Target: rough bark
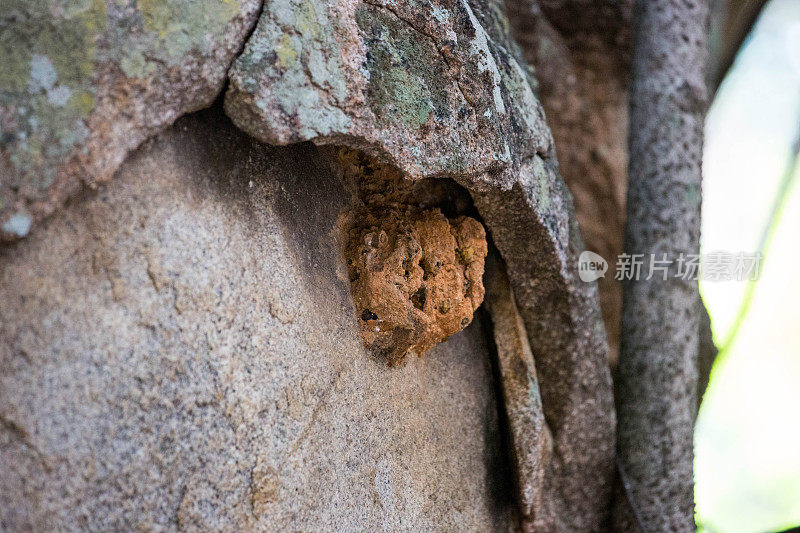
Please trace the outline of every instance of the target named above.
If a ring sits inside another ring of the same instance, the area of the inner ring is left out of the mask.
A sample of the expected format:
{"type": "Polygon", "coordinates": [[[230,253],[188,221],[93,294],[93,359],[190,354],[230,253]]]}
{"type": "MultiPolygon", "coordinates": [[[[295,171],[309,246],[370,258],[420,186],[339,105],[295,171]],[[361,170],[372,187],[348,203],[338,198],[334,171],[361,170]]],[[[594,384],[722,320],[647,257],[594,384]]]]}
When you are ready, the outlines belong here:
{"type": "Polygon", "coordinates": [[[665,281],[660,274],[624,282],[621,348],[616,385],[618,414],[618,460],[627,498],[617,498],[616,523],[619,530],[629,530],[633,522],[646,531],[693,531],[693,428],[696,410],[699,309],[696,280],[676,277],[679,255],[699,254],[703,122],[706,106],[705,74],[708,7],[704,1],[642,0],[635,3],[630,125],[630,153],[625,249],[628,254],[655,254],[659,260],[663,254],[674,262],[665,281]]]}

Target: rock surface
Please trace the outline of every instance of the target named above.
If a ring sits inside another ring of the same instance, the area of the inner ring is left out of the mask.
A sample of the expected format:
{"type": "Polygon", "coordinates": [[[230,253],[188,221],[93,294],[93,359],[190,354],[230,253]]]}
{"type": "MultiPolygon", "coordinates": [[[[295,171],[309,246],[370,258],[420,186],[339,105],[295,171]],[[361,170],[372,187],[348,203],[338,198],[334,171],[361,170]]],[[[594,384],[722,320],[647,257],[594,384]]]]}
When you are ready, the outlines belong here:
{"type": "Polygon", "coordinates": [[[535,361],[522,318],[519,313],[511,287],[501,260],[494,252],[487,261],[486,307],[491,317],[493,336],[496,348],[496,373],[499,377],[504,412],[506,417],[508,445],[518,493],[517,500],[522,516],[535,516],[541,513],[546,471],[552,459],[553,439],[545,419],[535,361]]]}
{"type": "MultiPolygon", "coordinates": [[[[504,261],[532,352],[538,377],[541,404],[548,427],[553,437],[553,454],[545,469],[541,505],[522,520],[527,529],[537,531],[593,531],[606,529],[614,468],[615,419],[607,359],[607,345],[597,301],[596,285],[583,283],[577,276],[577,258],[583,246],[571,208],[569,193],[553,165],[554,161],[533,157],[524,164],[513,187],[508,191],[493,189],[484,192],[472,191],[475,202],[504,261]]],[[[516,367],[517,376],[502,379],[528,380],[528,369],[516,367]]],[[[535,416],[538,402],[534,396],[528,406],[529,416],[535,416]]]]}
{"type": "Polygon", "coordinates": [[[0,57],[4,63],[0,73],[0,240],[11,240],[26,236],[34,223],[50,213],[83,184],[91,185],[107,180],[131,150],[183,114],[210,105],[221,90],[229,66],[254,23],[260,6],[259,0],[118,0],[4,0],[0,16],[0,57]]]}
{"type": "Polygon", "coordinates": [[[0,529],[7,530],[325,530],[504,530],[510,527],[514,504],[501,445],[485,325],[480,319],[423,358],[412,358],[395,369],[370,357],[362,347],[343,260],[333,238],[339,213],[349,199],[314,147],[268,148],[249,139],[218,114],[208,112],[182,120],[133,156],[109,185],[85,195],[27,240],[0,251],[0,421],[0,529]]]}
{"type": "MultiPolygon", "coordinates": [[[[506,265],[541,381],[542,408],[553,436],[553,451],[543,482],[541,503],[522,519],[527,527],[542,530],[595,530],[607,526],[613,473],[615,423],[605,336],[598,308],[596,286],[582,283],[577,277],[577,256],[583,249],[567,189],[559,176],[550,132],[499,2],[384,0],[341,0],[310,9],[309,1],[268,2],[251,39],[233,66],[224,108],[236,125],[263,141],[282,144],[305,140],[347,146],[395,167],[408,178],[451,177],[468,190],[506,265]]],[[[538,409],[532,400],[529,409],[538,409]]]]}
{"type": "Polygon", "coordinates": [[[587,249],[599,254],[609,263],[609,273],[598,281],[601,307],[609,344],[611,365],[615,368],[617,360],[622,302],[622,287],[613,275],[618,256],[624,251],[622,242],[627,181],[628,91],[630,72],[630,25],[632,0],[616,1],[599,0],[587,3],[581,0],[506,0],[511,24],[526,61],[533,66],[540,89],[538,95],[546,112],[548,124],[553,133],[560,172],[572,194],[581,235],[587,249]]]}
{"type": "MultiPolygon", "coordinates": [[[[136,527],[135,516],[145,516],[155,526],[229,530],[256,527],[367,529],[505,529],[512,521],[540,531],[594,531],[608,526],[613,468],[615,422],[605,336],[597,305],[597,287],[577,279],[577,254],[583,249],[568,192],[560,176],[544,114],[498,2],[384,0],[327,2],[268,0],[254,34],[231,70],[225,109],[236,125],[265,142],[288,144],[307,140],[351,149],[409,179],[461,185],[475,201],[471,217],[483,223],[511,284],[491,313],[503,331],[480,330],[489,323],[481,318],[428,355],[392,370],[369,356],[361,344],[336,217],[354,206],[313,145],[268,150],[223,125],[219,116],[189,119],[133,158],[120,173],[120,182],[78,201],[28,242],[3,249],[3,300],[13,302],[2,322],[3,460],[15,473],[3,502],[31,493],[24,510],[3,519],[24,525],[75,524],[95,529],[136,527]],[[514,475],[503,464],[494,386],[516,404],[505,412],[518,437],[531,427],[539,433],[515,439],[514,475]],[[525,365],[502,365],[492,385],[493,337],[508,362],[528,343],[525,365]],[[535,383],[526,399],[513,384],[535,383]],[[502,483],[516,475],[517,492],[502,483]]],[[[127,124],[117,101],[100,123],[112,129],[127,124]]],[[[418,234],[446,223],[447,214],[413,226],[418,234]]],[[[477,299],[466,287],[463,305],[474,309],[477,299]]],[[[122,157],[113,144],[106,153],[122,157]]]]}
{"type": "Polygon", "coordinates": [[[306,0],[268,1],[253,35],[232,68],[225,104],[227,113],[239,127],[267,143],[282,144],[308,140],[328,144],[346,144],[392,164],[411,177],[479,175],[507,171],[505,181],[510,182],[523,156],[550,150],[551,142],[541,109],[532,93],[524,64],[517,61],[510,43],[495,40],[479,19],[500,16],[498,3],[481,10],[464,0],[417,1],[413,0],[339,0],[323,4],[306,0]]]}

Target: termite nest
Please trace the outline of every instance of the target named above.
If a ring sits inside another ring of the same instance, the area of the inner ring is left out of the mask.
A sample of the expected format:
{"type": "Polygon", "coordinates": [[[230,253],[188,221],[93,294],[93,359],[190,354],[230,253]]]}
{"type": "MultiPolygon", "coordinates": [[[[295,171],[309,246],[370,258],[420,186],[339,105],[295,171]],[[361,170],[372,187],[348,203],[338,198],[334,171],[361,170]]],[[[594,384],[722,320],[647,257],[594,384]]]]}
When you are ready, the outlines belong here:
{"type": "Polygon", "coordinates": [[[421,356],[468,325],[484,297],[483,274],[487,248],[486,234],[483,225],[473,217],[464,215],[473,207],[468,194],[450,179],[431,179],[412,182],[405,179],[397,169],[372,160],[360,152],[341,148],[335,156],[343,179],[354,191],[354,206],[341,217],[345,238],[344,253],[354,302],[364,344],[375,355],[385,358],[390,365],[398,365],[410,351],[421,356]]]}

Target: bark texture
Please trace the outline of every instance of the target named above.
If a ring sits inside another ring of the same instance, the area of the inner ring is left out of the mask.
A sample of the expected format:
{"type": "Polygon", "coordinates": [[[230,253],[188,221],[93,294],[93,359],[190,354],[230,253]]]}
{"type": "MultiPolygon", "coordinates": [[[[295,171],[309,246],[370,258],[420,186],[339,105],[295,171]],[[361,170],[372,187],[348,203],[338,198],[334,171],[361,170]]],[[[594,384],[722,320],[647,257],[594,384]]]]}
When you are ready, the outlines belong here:
{"type": "Polygon", "coordinates": [[[694,531],[693,478],[693,428],[696,412],[699,309],[697,282],[676,277],[679,256],[699,253],[703,124],[706,107],[705,73],[708,7],[704,1],[642,0],[635,3],[630,125],[630,156],[625,248],[628,254],[655,254],[675,261],[665,281],[659,272],[647,281],[647,266],[643,267],[644,277],[625,282],[621,350],[616,384],[618,414],[618,457],[623,487],[628,488],[626,496],[617,500],[616,526],[626,532],[637,525],[647,531],[694,531]]]}

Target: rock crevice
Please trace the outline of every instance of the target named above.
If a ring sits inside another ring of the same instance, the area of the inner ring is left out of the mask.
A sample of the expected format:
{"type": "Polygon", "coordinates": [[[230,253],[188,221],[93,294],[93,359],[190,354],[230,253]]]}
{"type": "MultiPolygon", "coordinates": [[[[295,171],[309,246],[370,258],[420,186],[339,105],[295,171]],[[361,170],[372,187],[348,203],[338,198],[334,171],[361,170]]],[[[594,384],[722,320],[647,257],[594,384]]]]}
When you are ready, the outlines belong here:
{"type": "Polygon", "coordinates": [[[343,215],[346,236],[345,255],[352,294],[365,346],[386,359],[392,365],[401,362],[410,351],[421,356],[468,325],[485,295],[482,278],[487,250],[486,233],[481,223],[469,216],[447,217],[438,206],[420,207],[426,204],[435,204],[442,191],[435,181],[411,182],[404,179],[399,171],[371,160],[362,153],[341,149],[338,157],[343,179],[352,184],[357,192],[356,205],[343,215]]]}

